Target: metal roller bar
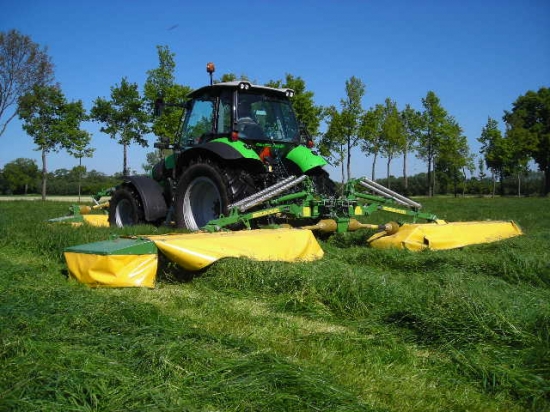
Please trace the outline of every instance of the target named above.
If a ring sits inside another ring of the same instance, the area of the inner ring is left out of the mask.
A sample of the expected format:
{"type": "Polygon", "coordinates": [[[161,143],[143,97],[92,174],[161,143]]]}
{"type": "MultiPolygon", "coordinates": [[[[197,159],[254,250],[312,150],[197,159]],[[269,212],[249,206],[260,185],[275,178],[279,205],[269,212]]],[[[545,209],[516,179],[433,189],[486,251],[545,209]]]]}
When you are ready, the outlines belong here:
{"type": "Polygon", "coordinates": [[[418,209],[423,208],[421,204],[414,201],[373,181],[364,177],[358,182],[363,186],[368,188],[378,193],[391,198],[397,202],[403,205],[413,207],[418,209]]]}
{"type": "Polygon", "coordinates": [[[250,197],[253,197],[249,201],[243,202],[246,198],[238,203],[243,203],[238,206],[239,211],[243,212],[274,197],[283,192],[295,186],[303,181],[308,176],[303,175],[282,185],[278,184],[272,186],[250,197]],[[261,196],[258,194],[264,192],[261,196]]]}
{"type": "Polygon", "coordinates": [[[297,176],[291,176],[267,188],[253,194],[234,203],[228,206],[229,209],[240,206],[251,201],[255,200],[255,199],[273,191],[286,184],[295,180],[297,176]]]}

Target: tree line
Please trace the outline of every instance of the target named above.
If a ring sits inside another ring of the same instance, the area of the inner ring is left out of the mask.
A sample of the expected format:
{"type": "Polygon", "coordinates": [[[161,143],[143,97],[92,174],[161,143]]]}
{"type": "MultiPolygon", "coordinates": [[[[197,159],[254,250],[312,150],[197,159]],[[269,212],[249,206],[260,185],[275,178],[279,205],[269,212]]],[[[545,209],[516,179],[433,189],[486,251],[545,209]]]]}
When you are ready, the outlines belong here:
{"type": "MultiPolygon", "coordinates": [[[[97,170],[88,170],[82,166],[76,166],[71,169],[57,169],[47,175],[49,195],[74,195],[90,196],[108,188],[116,186],[122,179],[122,174],[107,175],[97,170]]],[[[7,163],[0,171],[0,195],[32,195],[41,193],[41,172],[35,160],[26,158],[18,158],[7,163]]],[[[491,196],[494,192],[494,180],[482,170],[478,176],[472,176],[460,182],[456,192],[452,182],[442,177],[438,182],[436,194],[454,194],[476,196],[491,196]]],[[[377,178],[377,182],[398,192],[413,196],[421,196],[425,194],[426,173],[419,173],[408,177],[407,183],[402,176],[397,177],[392,175],[388,178],[377,178]]],[[[529,196],[541,194],[540,189],[543,183],[543,172],[529,171],[522,176],[522,194],[529,196]]],[[[503,195],[517,195],[517,179],[514,175],[503,178],[499,186],[503,195]]]]}
{"type": "MultiPolygon", "coordinates": [[[[342,182],[350,178],[353,148],[358,147],[363,154],[372,158],[371,179],[376,179],[375,168],[378,161],[385,160],[387,185],[395,189],[399,186],[405,194],[427,194],[468,192],[468,172],[473,173],[477,165],[479,180],[487,179],[485,169],[490,173],[491,193],[499,192],[505,195],[509,179],[516,179],[516,193],[521,193],[522,182],[532,182],[533,172],[528,168],[534,164],[542,174],[541,186],[535,192],[547,195],[550,191],[550,90],[543,86],[537,91],[528,91],[514,102],[511,112],[504,112],[505,133],[500,132],[498,121],[490,117],[477,138],[482,146],[480,159],[471,153],[467,139],[458,121],[446,111],[435,91],[428,91],[422,102],[422,110],[416,110],[408,103],[400,110],[396,102],[390,98],[365,110],[362,103],[367,88],[362,80],[354,76],[346,80],[344,96],[337,105],[322,107],[314,103],[314,92],[308,90],[302,77],[287,74],[284,80],[271,80],[266,86],[292,88],[295,92],[293,103],[298,119],[316,140],[320,153],[333,165],[341,168],[342,182]],[[421,189],[412,187],[407,167],[411,155],[427,164],[421,189]],[[398,158],[402,159],[402,175],[397,180],[390,177],[390,165],[398,158]],[[321,132],[322,123],[327,127],[321,132]]],[[[129,175],[127,149],[130,144],[149,146],[145,136],[152,133],[160,139],[172,140],[176,137],[183,103],[191,89],[175,82],[175,56],[167,46],[157,46],[159,66],[148,71],[143,89],[126,77],[110,88],[110,96],[95,99],[89,114],[85,110],[81,100],[68,101],[58,84],[54,82],[53,65],[47,51],[16,30],[0,33],[0,137],[13,117],[18,114],[26,131],[42,154],[41,186],[42,198],[46,196],[46,184],[52,177],[47,168],[47,153],[65,150],[78,160],[80,173],[82,157],[93,157],[90,134],[80,127],[83,121],[95,121],[101,125],[100,129],[123,147],[122,175],[129,175]],[[167,101],[181,104],[167,105],[161,116],[153,116],[155,101],[160,97],[167,101]]],[[[161,153],[150,152],[144,169],[150,169],[161,153]]],[[[218,81],[236,80],[237,75],[231,73],[222,75],[218,81]]]]}

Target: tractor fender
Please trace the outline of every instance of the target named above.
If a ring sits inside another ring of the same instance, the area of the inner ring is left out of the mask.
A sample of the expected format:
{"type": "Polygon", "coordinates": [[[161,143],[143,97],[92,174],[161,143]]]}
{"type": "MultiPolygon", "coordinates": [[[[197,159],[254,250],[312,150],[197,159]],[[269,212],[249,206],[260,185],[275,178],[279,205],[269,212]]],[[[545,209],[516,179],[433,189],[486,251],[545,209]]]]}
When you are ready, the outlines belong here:
{"type": "Polygon", "coordinates": [[[234,160],[243,158],[261,161],[257,153],[249,146],[241,140],[233,141],[226,138],[219,138],[206,143],[200,147],[204,149],[212,152],[224,159],[229,160],[234,160]]]}
{"type": "Polygon", "coordinates": [[[200,157],[206,157],[222,159],[228,161],[239,161],[242,166],[246,164],[252,169],[258,168],[259,171],[263,167],[263,163],[257,153],[245,143],[241,141],[232,141],[226,138],[219,138],[198,146],[189,149],[183,152],[178,161],[178,169],[180,170],[192,161],[200,157]]]}
{"type": "Polygon", "coordinates": [[[286,159],[290,160],[299,167],[303,174],[317,167],[321,167],[327,165],[327,162],[323,158],[304,146],[301,145],[294,148],[286,155],[286,159]]]}
{"type": "Polygon", "coordinates": [[[163,193],[163,189],[161,185],[149,177],[145,176],[127,176],[125,179],[125,184],[131,184],[137,191],[141,199],[141,203],[143,207],[145,221],[153,222],[165,217],[167,213],[168,209],[163,193]]]}

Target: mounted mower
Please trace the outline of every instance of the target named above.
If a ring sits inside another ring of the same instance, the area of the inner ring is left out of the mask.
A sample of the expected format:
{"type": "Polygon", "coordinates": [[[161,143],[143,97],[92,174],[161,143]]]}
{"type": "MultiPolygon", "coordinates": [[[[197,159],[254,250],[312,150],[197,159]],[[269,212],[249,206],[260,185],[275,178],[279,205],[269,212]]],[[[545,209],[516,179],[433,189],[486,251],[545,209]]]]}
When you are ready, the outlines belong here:
{"type": "MultiPolygon", "coordinates": [[[[65,254],[70,273],[84,283],[117,286],[154,286],[158,250],[187,270],[199,270],[221,257],[244,256],[260,260],[310,260],[322,257],[322,252],[311,231],[326,233],[371,229],[379,232],[366,241],[373,247],[395,247],[413,250],[453,248],[498,240],[522,234],[514,222],[486,222],[446,223],[430,213],[421,212],[420,204],[366,178],[352,180],[339,190],[324,169],[326,161],[312,150],[313,141],[304,127],[299,126],[291,105],[293,91],[254,85],[246,81],[212,84],[213,64],[207,64],[207,70],[211,77],[210,85],[192,92],[184,105],[177,105],[185,110],[175,142],[161,141],[154,146],[170,154],[154,167],[150,176],[128,176],[113,190],[109,204],[97,204],[95,208],[108,207],[109,212],[96,219],[95,223],[122,227],[137,224],[170,225],[199,233],[124,238],[67,248],[65,254]],[[412,223],[394,222],[378,225],[363,223],[374,211],[384,211],[407,217],[412,223]]],[[[83,215],[81,208],[73,207],[73,221],[91,221],[90,215],[83,215]]],[[[168,105],[160,99],[156,102],[156,111],[160,112],[168,105]]],[[[54,220],[71,221],[71,216],[54,220]]]]}

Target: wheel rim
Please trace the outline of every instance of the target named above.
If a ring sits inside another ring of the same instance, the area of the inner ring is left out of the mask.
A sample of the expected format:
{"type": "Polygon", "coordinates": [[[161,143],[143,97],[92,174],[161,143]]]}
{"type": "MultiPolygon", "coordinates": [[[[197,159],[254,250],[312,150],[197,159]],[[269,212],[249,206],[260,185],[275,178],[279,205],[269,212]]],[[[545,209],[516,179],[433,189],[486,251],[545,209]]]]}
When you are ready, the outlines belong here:
{"type": "Polygon", "coordinates": [[[133,206],[128,199],[122,199],[116,204],[115,215],[115,222],[118,227],[130,226],[134,224],[133,217],[133,206]]]}
{"type": "Polygon", "coordinates": [[[187,188],[184,197],[182,214],[187,228],[193,230],[197,230],[205,225],[211,220],[219,217],[221,213],[222,202],[220,193],[215,183],[210,179],[206,177],[200,177],[193,180],[187,188]]]}

